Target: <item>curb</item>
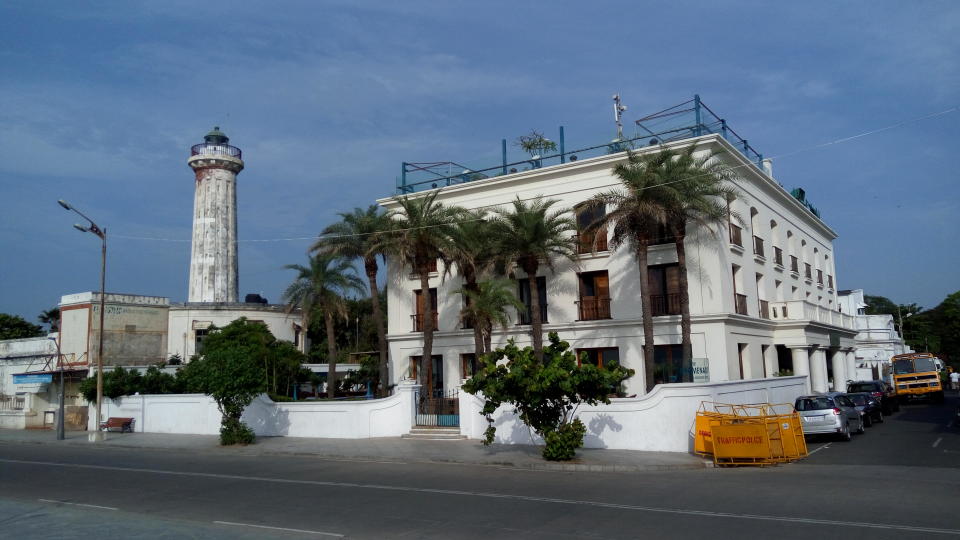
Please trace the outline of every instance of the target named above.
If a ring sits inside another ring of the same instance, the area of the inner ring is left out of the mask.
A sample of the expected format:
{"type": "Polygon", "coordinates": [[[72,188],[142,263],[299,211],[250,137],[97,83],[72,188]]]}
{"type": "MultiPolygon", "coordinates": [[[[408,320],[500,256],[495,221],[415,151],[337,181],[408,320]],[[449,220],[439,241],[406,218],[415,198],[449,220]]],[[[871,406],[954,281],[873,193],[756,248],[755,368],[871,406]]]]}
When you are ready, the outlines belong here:
{"type": "Polygon", "coordinates": [[[334,461],[369,462],[475,466],[551,472],[634,473],[682,470],[701,470],[714,467],[713,461],[701,460],[697,463],[670,464],[606,465],[579,463],[563,463],[545,462],[519,463],[511,461],[471,461],[452,459],[416,459],[379,455],[348,455],[325,453],[260,449],[249,446],[228,448],[218,447],[147,446],[108,442],[101,445],[96,445],[83,441],[58,443],[50,441],[34,440],[36,441],[0,439],[0,444],[41,445],[82,446],[88,448],[103,449],[116,448],[157,451],[174,451],[192,453],[224,452],[233,455],[256,456],[292,456],[334,461]]]}

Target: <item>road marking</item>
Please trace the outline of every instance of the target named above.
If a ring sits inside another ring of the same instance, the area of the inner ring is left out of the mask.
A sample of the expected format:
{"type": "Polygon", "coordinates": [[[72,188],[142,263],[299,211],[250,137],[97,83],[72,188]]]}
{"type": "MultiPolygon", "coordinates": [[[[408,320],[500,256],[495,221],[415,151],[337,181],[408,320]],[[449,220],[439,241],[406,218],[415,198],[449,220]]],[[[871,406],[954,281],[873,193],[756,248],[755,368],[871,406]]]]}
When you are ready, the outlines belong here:
{"type": "Polygon", "coordinates": [[[470,497],[591,507],[679,515],[808,524],[841,526],[858,528],[921,532],[960,536],[960,529],[945,529],[893,524],[831,520],[797,517],[770,515],[744,514],[675,508],[651,507],[594,501],[530,496],[489,492],[475,492],[459,490],[359,483],[246,476],[230,474],[193,472],[70,463],[6,459],[0,458],[0,463],[8,463],[43,466],[115,471],[187,477],[209,478],[300,485],[306,485],[442,495],[456,495],[470,497]]]}
{"type": "Polygon", "coordinates": [[[222,521],[213,521],[214,524],[248,527],[273,530],[311,534],[329,536],[341,538],[345,535],[335,533],[289,528],[278,527],[250,524],[222,521]]]}
{"type": "Polygon", "coordinates": [[[828,443],[824,445],[819,447],[812,451],[808,452],[808,456],[813,454],[832,445],[832,443],[828,443]]]}
{"type": "Polygon", "coordinates": [[[932,445],[932,447],[935,448],[939,445],[942,440],[942,437],[939,437],[932,445]]]}
{"type": "Polygon", "coordinates": [[[88,504],[78,503],[56,500],[44,499],[40,498],[38,501],[49,503],[68,505],[83,507],[102,509],[115,511],[119,508],[88,504]]]}

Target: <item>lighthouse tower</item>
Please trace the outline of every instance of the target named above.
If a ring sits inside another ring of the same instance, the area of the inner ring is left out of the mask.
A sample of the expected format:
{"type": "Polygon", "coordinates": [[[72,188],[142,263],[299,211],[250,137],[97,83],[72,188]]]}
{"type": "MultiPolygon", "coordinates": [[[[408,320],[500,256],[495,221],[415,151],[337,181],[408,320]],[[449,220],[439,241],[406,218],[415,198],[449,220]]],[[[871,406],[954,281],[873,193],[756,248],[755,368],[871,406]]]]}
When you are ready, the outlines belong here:
{"type": "Polygon", "coordinates": [[[188,302],[238,302],[237,225],[236,202],[236,176],[244,167],[240,149],[228,144],[229,138],[215,126],[204,138],[204,142],[193,146],[188,163],[195,172],[196,181],[193,220],[193,230],[188,302]]]}

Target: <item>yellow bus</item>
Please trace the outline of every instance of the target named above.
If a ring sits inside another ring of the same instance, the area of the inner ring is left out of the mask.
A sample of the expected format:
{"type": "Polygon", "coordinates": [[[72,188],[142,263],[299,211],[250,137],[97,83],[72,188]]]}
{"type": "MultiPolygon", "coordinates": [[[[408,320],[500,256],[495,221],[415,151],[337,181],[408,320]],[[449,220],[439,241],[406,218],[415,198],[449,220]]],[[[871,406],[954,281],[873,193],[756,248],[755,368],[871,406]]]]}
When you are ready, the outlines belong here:
{"type": "Polygon", "coordinates": [[[915,398],[929,398],[935,403],[942,403],[944,399],[944,392],[941,384],[936,362],[936,357],[930,353],[911,353],[892,356],[894,386],[897,397],[902,402],[915,398]]]}

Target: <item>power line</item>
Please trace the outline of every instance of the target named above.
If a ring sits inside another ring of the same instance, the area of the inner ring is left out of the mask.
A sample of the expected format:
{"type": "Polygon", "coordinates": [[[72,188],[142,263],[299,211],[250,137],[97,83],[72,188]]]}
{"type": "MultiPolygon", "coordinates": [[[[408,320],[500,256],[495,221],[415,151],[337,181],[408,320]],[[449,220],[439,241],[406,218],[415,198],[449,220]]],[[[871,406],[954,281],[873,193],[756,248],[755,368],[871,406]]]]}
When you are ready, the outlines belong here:
{"type": "MultiPolygon", "coordinates": [[[[913,123],[957,112],[960,108],[955,106],[944,110],[914,117],[892,124],[845,137],[769,157],[768,159],[778,159],[854,140],[871,135],[894,129],[913,123]]],[[[319,235],[278,238],[236,240],[245,243],[264,243],[327,239],[365,236],[374,233],[358,233],[345,235],[319,235]]],[[[172,242],[191,242],[193,239],[164,238],[121,235],[113,234],[112,238],[149,241],[172,242]]],[[[619,182],[589,187],[554,193],[556,196],[620,186],[619,182]]],[[[720,172],[726,172],[754,166],[752,162],[729,167],[720,172]]],[[[502,206],[501,202],[472,208],[474,209],[491,208],[502,206]]],[[[431,227],[432,226],[394,229],[399,232],[431,227]]],[[[693,178],[698,178],[695,176],[685,179],[659,185],[668,185],[693,178]]],[[[479,219],[456,222],[461,223],[480,220],[479,219]]],[[[527,201],[536,199],[536,197],[519,200],[527,201]]],[[[438,189],[439,192],[451,186],[446,186],[438,189]]]]}

